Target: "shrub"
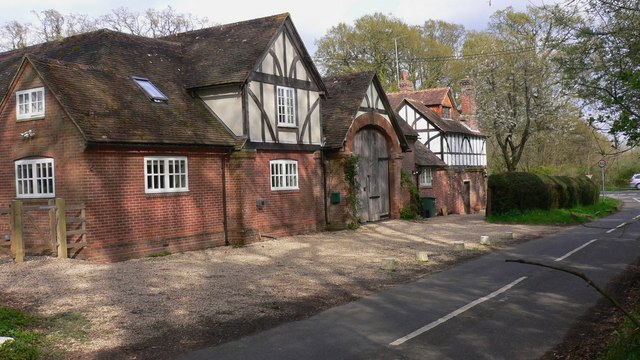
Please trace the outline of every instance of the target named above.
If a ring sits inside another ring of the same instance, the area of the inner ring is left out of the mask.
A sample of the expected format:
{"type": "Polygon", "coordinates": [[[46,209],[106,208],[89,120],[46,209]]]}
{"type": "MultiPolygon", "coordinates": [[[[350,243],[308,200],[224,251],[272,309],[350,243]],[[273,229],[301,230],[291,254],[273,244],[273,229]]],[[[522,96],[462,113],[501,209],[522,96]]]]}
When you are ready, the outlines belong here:
{"type": "Polygon", "coordinates": [[[540,209],[547,210],[561,208],[570,208],[580,205],[590,205],[597,201],[599,192],[597,186],[592,181],[585,177],[572,178],[565,176],[553,176],[522,172],[511,172],[491,175],[488,180],[488,187],[491,194],[491,212],[497,214],[501,214],[513,211],[524,211],[532,209],[540,209]]]}

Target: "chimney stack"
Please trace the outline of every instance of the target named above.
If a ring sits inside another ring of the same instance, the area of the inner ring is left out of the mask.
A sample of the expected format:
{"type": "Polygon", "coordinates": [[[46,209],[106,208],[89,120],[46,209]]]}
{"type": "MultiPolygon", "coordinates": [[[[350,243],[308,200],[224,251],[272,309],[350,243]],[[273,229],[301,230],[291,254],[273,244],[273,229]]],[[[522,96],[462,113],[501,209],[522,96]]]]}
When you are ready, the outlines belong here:
{"type": "Polygon", "coordinates": [[[408,71],[406,70],[402,70],[400,83],[399,86],[399,91],[402,92],[407,92],[414,91],[414,85],[412,81],[408,80],[408,71]]]}
{"type": "Polygon", "coordinates": [[[478,125],[476,111],[476,97],[475,82],[468,78],[467,78],[460,81],[461,89],[460,102],[461,100],[461,113],[460,120],[464,122],[467,126],[473,130],[478,130],[478,125]]]}

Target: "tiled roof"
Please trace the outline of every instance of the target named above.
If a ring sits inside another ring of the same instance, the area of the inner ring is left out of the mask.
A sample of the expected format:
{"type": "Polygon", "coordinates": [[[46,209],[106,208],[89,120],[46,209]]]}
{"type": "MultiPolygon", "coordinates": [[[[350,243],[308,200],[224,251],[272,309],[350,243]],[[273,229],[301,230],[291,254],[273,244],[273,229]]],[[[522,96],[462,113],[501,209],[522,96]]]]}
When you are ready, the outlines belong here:
{"type": "MultiPolygon", "coordinates": [[[[244,82],[267,50],[276,34],[284,25],[293,36],[300,37],[288,20],[290,14],[284,14],[219,26],[159,39],[154,39],[106,30],[100,30],[0,54],[0,99],[4,99],[10,85],[24,58],[28,57],[66,110],[82,131],[88,141],[115,142],[221,145],[227,146],[239,143],[198,99],[189,96],[188,88],[244,82]],[[151,102],[132,80],[131,76],[148,77],[169,99],[166,104],[151,102]]],[[[304,61],[314,66],[303,46],[300,50],[304,61]]],[[[322,86],[319,76],[318,83],[322,86]]]]}
{"type": "Polygon", "coordinates": [[[457,120],[444,120],[435,112],[420,102],[411,98],[405,98],[402,93],[396,93],[388,95],[388,97],[390,102],[394,108],[395,111],[399,111],[405,102],[411,106],[426,118],[439,129],[444,132],[451,133],[455,133],[470,134],[478,136],[483,136],[483,134],[477,131],[474,131],[457,120]]]}
{"type": "Polygon", "coordinates": [[[395,97],[410,98],[414,100],[418,101],[428,106],[433,105],[442,105],[450,91],[450,88],[446,87],[440,88],[435,88],[413,91],[408,91],[389,93],[388,96],[391,97],[395,97]]]}
{"type": "Polygon", "coordinates": [[[163,38],[170,41],[181,43],[184,47],[186,70],[185,86],[189,88],[232,83],[241,83],[245,81],[256,65],[261,56],[269,46],[270,42],[285,22],[289,15],[285,13],[279,15],[222,25],[184,33],[163,38]]]}
{"type": "Polygon", "coordinates": [[[439,158],[430,150],[423,144],[419,141],[415,141],[415,164],[419,166],[444,167],[446,167],[446,163],[439,158]]]}
{"type": "MultiPolygon", "coordinates": [[[[332,76],[323,78],[323,82],[327,90],[327,97],[323,104],[323,132],[325,135],[325,147],[335,149],[343,146],[348,132],[356,116],[368,89],[372,83],[379,84],[375,73],[371,71],[364,71],[364,72],[332,76]]],[[[378,90],[382,92],[383,101],[389,108],[389,118],[398,136],[403,150],[408,148],[401,126],[401,122],[391,106],[387,101],[384,92],[380,89],[378,90]]]]}
{"type": "Polygon", "coordinates": [[[327,98],[323,104],[323,132],[325,136],[325,147],[330,148],[338,148],[344,145],[348,131],[358,111],[360,105],[369,86],[374,76],[374,72],[362,72],[360,73],[348,74],[336,76],[324,77],[323,81],[327,89],[327,98]]]}
{"type": "Polygon", "coordinates": [[[123,76],[110,71],[94,67],[44,59],[28,58],[36,70],[42,77],[49,90],[61,104],[89,142],[100,143],[176,144],[195,145],[211,145],[232,146],[237,142],[223,127],[221,123],[213,118],[203,104],[199,101],[195,101],[177,84],[166,82],[156,84],[169,99],[167,103],[153,103],[129,76],[123,76]]]}
{"type": "Polygon", "coordinates": [[[401,115],[396,115],[396,116],[399,120],[398,122],[402,131],[405,136],[416,137],[416,139],[419,135],[418,132],[414,129],[405,121],[399,116],[401,115]]]}

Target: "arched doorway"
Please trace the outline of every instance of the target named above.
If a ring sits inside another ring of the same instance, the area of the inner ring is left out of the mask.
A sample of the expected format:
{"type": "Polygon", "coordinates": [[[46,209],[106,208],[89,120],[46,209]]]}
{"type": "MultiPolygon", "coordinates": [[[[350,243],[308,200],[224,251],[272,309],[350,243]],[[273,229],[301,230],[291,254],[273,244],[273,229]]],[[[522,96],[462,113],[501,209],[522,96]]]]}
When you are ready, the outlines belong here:
{"type": "Polygon", "coordinates": [[[354,138],[353,147],[353,153],[359,158],[358,165],[358,181],[360,185],[360,190],[358,200],[358,219],[363,222],[376,221],[389,216],[390,203],[389,190],[389,153],[385,136],[374,127],[365,127],[357,132],[354,138]]]}

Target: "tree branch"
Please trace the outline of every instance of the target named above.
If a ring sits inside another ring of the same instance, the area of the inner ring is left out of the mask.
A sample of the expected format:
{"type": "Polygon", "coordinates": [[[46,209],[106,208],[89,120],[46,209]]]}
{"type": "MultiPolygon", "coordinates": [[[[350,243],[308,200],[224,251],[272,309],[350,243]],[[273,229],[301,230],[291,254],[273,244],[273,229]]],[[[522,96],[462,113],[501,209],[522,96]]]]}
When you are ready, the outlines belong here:
{"type": "Polygon", "coordinates": [[[608,300],[616,307],[621,310],[624,314],[626,316],[634,323],[636,327],[640,328],[640,321],[633,315],[625,309],[623,308],[621,304],[599,287],[589,278],[585,274],[574,269],[569,267],[549,264],[535,261],[531,261],[522,259],[518,259],[512,260],[508,259],[504,262],[514,262],[519,263],[539,266],[549,268],[556,270],[565,272],[571,274],[580,278],[584,280],[588,285],[592,287],[601,294],[608,300]]]}

